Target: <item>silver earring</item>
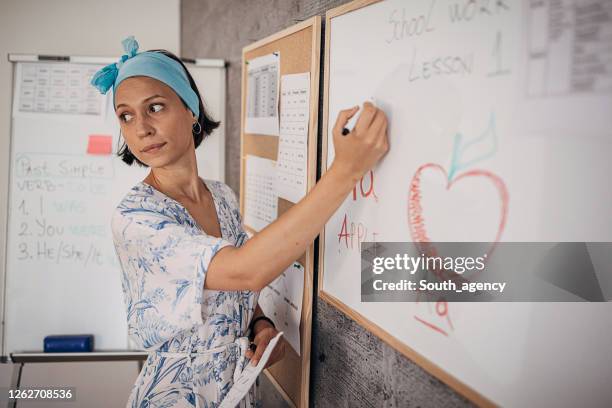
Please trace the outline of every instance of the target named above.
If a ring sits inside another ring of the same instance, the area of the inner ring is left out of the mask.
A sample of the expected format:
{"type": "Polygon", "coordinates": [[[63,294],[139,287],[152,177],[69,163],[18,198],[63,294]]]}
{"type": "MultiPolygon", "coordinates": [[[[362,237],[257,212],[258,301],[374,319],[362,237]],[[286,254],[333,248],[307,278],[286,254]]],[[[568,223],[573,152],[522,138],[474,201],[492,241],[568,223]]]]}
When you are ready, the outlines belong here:
{"type": "Polygon", "coordinates": [[[203,131],[202,130],[201,126],[199,122],[196,122],[193,127],[193,131],[195,134],[199,134],[203,131]],[[196,130],[196,124],[198,128],[197,132],[196,130]]]}

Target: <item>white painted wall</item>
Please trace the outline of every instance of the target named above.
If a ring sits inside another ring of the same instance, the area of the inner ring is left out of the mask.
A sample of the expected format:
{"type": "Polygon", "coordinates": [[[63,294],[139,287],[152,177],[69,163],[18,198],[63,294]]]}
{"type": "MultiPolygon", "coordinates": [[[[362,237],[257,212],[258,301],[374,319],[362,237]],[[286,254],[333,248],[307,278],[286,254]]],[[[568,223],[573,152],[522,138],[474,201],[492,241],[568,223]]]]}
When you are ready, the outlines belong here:
{"type": "MultiPolygon", "coordinates": [[[[3,285],[5,273],[5,261],[10,129],[10,109],[12,97],[12,67],[7,57],[9,53],[119,57],[122,53],[121,40],[133,34],[139,42],[141,50],[162,48],[180,54],[180,0],[106,0],[102,3],[98,0],[0,0],[0,88],[3,92],[0,96],[0,277],[0,297],[3,297],[3,285]]],[[[123,407],[137,374],[137,364],[132,362],[110,363],[31,364],[25,366],[21,386],[43,386],[60,385],[76,387],[77,404],[67,403],[67,407],[81,406],[94,407],[123,407]]],[[[0,364],[0,387],[7,387],[10,381],[13,364],[0,364]]],[[[29,404],[19,402],[20,407],[28,407],[29,404]]],[[[53,404],[59,408],[64,404],[53,404]]]]}

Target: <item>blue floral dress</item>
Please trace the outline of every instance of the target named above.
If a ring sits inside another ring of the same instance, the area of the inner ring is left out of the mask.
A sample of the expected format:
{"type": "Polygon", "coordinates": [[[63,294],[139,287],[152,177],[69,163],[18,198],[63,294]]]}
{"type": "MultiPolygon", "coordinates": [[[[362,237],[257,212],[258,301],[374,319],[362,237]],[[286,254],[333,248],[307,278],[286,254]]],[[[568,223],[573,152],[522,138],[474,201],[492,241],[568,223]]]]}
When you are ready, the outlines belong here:
{"type": "MultiPolygon", "coordinates": [[[[142,181],[132,188],[118,206],[112,218],[113,239],[122,270],[122,284],[127,312],[128,332],[140,347],[150,352],[129,397],[127,407],[217,407],[232,386],[234,381],[248,362],[244,357],[248,344],[245,334],[257,304],[258,293],[250,291],[216,291],[203,288],[207,269],[214,255],[222,248],[229,245],[242,246],[248,237],[242,227],[238,203],[232,190],[222,182],[203,180],[212,194],[222,234],[221,239],[205,233],[181,204],[142,181]]],[[[255,385],[241,403],[241,407],[255,407],[257,399],[255,385]]]]}

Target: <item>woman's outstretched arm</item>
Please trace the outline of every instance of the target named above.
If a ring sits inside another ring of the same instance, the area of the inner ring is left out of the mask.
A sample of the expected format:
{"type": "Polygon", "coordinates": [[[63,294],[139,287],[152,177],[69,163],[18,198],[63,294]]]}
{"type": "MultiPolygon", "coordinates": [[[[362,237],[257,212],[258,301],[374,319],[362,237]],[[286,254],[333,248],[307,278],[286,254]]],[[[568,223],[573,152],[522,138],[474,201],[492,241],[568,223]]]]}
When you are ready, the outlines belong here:
{"type": "Polygon", "coordinates": [[[348,136],[342,136],[342,130],[350,118],[358,111],[358,107],[340,112],[333,131],[335,158],[330,168],[308,194],[294,206],[240,247],[226,247],[220,250],[211,261],[205,280],[205,288],[216,290],[260,290],[273,280],[303,253],[316,237],[362,176],[376,164],[388,150],[387,123],[385,114],[373,105],[366,102],[355,127],[348,136]]]}

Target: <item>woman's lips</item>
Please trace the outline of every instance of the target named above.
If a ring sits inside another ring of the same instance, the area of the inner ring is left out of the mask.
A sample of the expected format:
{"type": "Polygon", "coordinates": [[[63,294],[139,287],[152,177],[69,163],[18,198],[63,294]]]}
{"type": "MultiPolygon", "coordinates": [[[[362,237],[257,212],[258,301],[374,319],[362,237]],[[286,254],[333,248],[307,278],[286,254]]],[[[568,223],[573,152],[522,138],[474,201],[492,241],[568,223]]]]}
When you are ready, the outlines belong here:
{"type": "Polygon", "coordinates": [[[148,146],[141,151],[144,153],[153,153],[158,151],[167,143],[165,142],[161,143],[159,143],[148,146]]]}

